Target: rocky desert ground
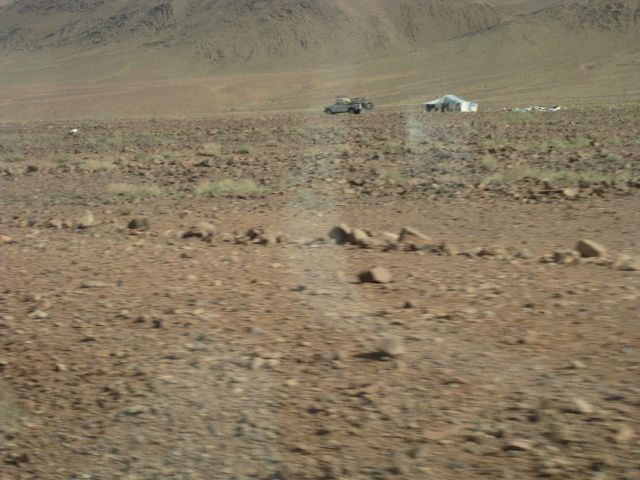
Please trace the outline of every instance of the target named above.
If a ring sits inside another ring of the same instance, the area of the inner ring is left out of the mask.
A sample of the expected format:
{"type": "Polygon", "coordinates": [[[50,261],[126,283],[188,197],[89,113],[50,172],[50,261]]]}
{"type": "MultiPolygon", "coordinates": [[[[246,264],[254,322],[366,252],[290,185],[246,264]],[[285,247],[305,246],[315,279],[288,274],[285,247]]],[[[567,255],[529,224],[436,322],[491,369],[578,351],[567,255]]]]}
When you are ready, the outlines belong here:
{"type": "Polygon", "coordinates": [[[26,122],[0,125],[0,476],[1,480],[292,479],[640,479],[640,212],[640,116],[636,107],[536,113],[423,114],[412,111],[375,111],[355,117],[300,113],[187,119],[68,123],[26,122]]]}

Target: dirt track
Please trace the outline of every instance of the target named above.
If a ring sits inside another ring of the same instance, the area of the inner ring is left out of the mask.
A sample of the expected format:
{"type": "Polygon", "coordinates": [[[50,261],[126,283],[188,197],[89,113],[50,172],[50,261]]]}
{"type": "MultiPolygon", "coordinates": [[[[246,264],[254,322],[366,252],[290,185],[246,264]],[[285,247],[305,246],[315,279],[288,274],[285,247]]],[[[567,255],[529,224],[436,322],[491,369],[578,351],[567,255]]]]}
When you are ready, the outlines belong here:
{"type": "Polygon", "coordinates": [[[66,134],[73,125],[49,124],[6,125],[1,128],[0,303],[0,479],[419,479],[503,478],[640,479],[640,350],[640,304],[639,169],[637,112],[620,110],[597,114],[587,111],[522,116],[497,114],[427,116],[392,113],[337,117],[306,115],[80,125],[78,135],[66,134]],[[337,245],[328,232],[342,222],[366,232],[360,240],[337,245]],[[383,284],[359,283],[358,273],[375,265],[388,269],[394,281],[383,284]],[[580,238],[599,242],[608,248],[592,259],[572,252],[580,238]],[[393,237],[406,225],[429,236],[393,237]]]}

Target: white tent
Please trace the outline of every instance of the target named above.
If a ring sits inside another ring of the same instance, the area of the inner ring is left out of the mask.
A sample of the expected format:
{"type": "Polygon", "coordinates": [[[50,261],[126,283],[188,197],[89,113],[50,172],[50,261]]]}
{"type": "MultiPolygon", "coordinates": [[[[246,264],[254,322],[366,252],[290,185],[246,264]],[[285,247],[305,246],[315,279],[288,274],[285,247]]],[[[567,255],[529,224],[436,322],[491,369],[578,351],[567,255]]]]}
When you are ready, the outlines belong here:
{"type": "Polygon", "coordinates": [[[464,100],[454,95],[449,94],[431,101],[423,103],[423,110],[428,112],[435,111],[465,112],[474,112],[478,110],[478,104],[464,100]]]}

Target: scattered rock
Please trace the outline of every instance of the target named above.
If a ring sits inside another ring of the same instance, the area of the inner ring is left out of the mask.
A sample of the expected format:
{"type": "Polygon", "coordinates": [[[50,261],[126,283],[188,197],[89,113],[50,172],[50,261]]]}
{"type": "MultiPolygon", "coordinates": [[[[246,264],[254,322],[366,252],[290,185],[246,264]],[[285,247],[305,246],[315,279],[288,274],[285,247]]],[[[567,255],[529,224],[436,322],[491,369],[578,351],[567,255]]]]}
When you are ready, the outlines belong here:
{"type": "Polygon", "coordinates": [[[570,363],[570,367],[573,369],[582,369],[586,368],[586,366],[582,361],[578,360],[571,360],[570,363]]]}
{"type": "Polygon", "coordinates": [[[515,255],[516,258],[521,259],[529,259],[533,258],[533,254],[532,253],[529,249],[525,248],[523,248],[518,251],[515,255]]]}
{"type": "Polygon", "coordinates": [[[386,336],[381,338],[378,344],[379,352],[387,356],[396,357],[402,355],[406,352],[406,350],[403,338],[396,336],[386,336]]]}
{"type": "Polygon", "coordinates": [[[348,242],[352,232],[351,228],[345,224],[340,224],[332,229],[329,233],[329,238],[333,239],[338,244],[344,244],[348,242]]]}
{"type": "Polygon", "coordinates": [[[613,437],[614,442],[620,444],[625,444],[631,442],[635,437],[635,433],[633,429],[629,426],[625,424],[625,425],[620,426],[613,437]]]}
{"type": "Polygon", "coordinates": [[[509,442],[502,448],[506,451],[532,451],[533,447],[532,443],[528,440],[522,439],[517,439],[509,442]]]}
{"type": "Polygon", "coordinates": [[[77,227],[80,229],[84,229],[89,228],[96,225],[96,221],[94,216],[92,212],[90,210],[86,210],[83,215],[77,223],[77,227]]]}
{"type": "Polygon", "coordinates": [[[107,288],[115,286],[112,284],[96,280],[85,280],[80,283],[80,288],[86,289],[93,288],[107,288]]]}
{"type": "Polygon", "coordinates": [[[559,250],[553,253],[553,261],[560,265],[572,265],[578,263],[580,258],[580,253],[575,250],[559,250]]]}
{"type": "Polygon", "coordinates": [[[578,198],[581,191],[577,188],[573,188],[569,187],[570,188],[565,188],[562,190],[562,194],[566,199],[570,200],[574,200],[578,198]]]}
{"type": "Polygon", "coordinates": [[[370,246],[372,237],[369,233],[362,229],[354,228],[349,237],[349,243],[358,246],[362,247],[366,247],[370,246]]]}
{"type": "Polygon", "coordinates": [[[64,225],[63,226],[63,222],[59,219],[50,219],[49,221],[45,222],[44,226],[47,228],[58,229],[62,229],[64,225]]]}
{"type": "Polygon", "coordinates": [[[635,257],[628,255],[620,255],[614,262],[612,266],[614,269],[622,271],[640,271],[640,257],[635,257]]]}
{"type": "Polygon", "coordinates": [[[129,416],[135,416],[147,413],[148,409],[147,407],[140,405],[134,405],[136,406],[132,406],[125,408],[122,412],[123,414],[129,416]]]}
{"type": "Polygon", "coordinates": [[[235,243],[241,245],[255,244],[258,245],[267,246],[279,243],[283,243],[287,240],[284,236],[273,233],[260,228],[251,228],[243,235],[236,236],[235,243]]]}
{"type": "Polygon", "coordinates": [[[149,228],[149,220],[145,217],[138,217],[133,219],[129,222],[127,226],[129,229],[136,230],[145,230],[149,228]]]}
{"type": "Polygon", "coordinates": [[[400,236],[397,234],[390,232],[384,232],[380,234],[381,241],[382,240],[390,244],[399,242],[400,236]]]}
{"type": "Polygon", "coordinates": [[[9,243],[13,240],[12,239],[10,236],[2,234],[0,234],[0,244],[9,243]]]}
{"type": "Polygon", "coordinates": [[[441,243],[439,247],[442,254],[450,256],[455,256],[459,254],[459,252],[458,248],[445,241],[441,243]]]}
{"type": "Polygon", "coordinates": [[[570,408],[569,411],[573,413],[584,414],[591,414],[595,412],[595,408],[585,400],[581,398],[573,398],[573,404],[570,408]]]}
{"type": "Polygon", "coordinates": [[[477,252],[477,256],[483,257],[504,256],[508,256],[508,253],[505,247],[498,245],[493,245],[495,246],[483,247],[477,252]]]}
{"type": "Polygon", "coordinates": [[[410,227],[403,227],[400,232],[398,237],[398,241],[402,243],[413,242],[417,241],[420,242],[430,242],[431,238],[427,235],[414,228],[410,227]]]}
{"type": "Polygon", "coordinates": [[[68,368],[65,364],[61,363],[56,363],[54,367],[54,370],[57,372],[65,372],[69,369],[68,368]]]}
{"type": "Polygon", "coordinates": [[[360,282],[365,283],[373,283],[386,284],[392,282],[392,275],[386,268],[382,267],[375,267],[364,271],[359,274],[359,278],[360,282]]]}
{"type": "Polygon", "coordinates": [[[605,257],[607,253],[607,249],[602,245],[594,241],[584,239],[578,241],[575,248],[580,254],[583,258],[600,258],[605,257]]]}
{"type": "Polygon", "coordinates": [[[181,238],[199,238],[205,241],[210,241],[215,234],[216,229],[215,226],[207,222],[199,222],[191,227],[186,231],[182,233],[181,238]]]}

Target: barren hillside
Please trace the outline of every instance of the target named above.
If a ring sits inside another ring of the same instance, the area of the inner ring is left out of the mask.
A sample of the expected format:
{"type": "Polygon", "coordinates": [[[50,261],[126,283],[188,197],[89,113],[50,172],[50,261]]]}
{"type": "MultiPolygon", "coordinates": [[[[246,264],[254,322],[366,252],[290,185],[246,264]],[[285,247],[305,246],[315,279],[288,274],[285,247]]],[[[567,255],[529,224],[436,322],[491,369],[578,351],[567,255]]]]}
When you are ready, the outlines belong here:
{"type": "Polygon", "coordinates": [[[125,46],[130,49],[145,49],[151,53],[163,49],[186,51],[201,61],[224,67],[237,66],[249,62],[252,66],[319,61],[331,61],[358,58],[376,58],[381,55],[425,46],[496,25],[500,20],[492,7],[469,1],[449,2],[441,0],[403,0],[391,2],[383,0],[277,0],[265,1],[243,0],[142,1],[62,0],[24,0],[7,7],[0,22],[0,44],[4,49],[35,51],[58,49],[88,49],[107,46],[125,46]]]}
{"type": "Polygon", "coordinates": [[[493,0],[489,2],[429,0],[275,0],[269,1],[247,0],[113,0],[20,0],[0,9],[0,113],[10,118],[126,116],[206,114],[217,111],[295,108],[316,110],[337,93],[364,94],[375,98],[379,105],[410,105],[451,91],[490,104],[541,102],[582,103],[632,100],[640,97],[637,79],[640,74],[640,0],[493,0]]]}

